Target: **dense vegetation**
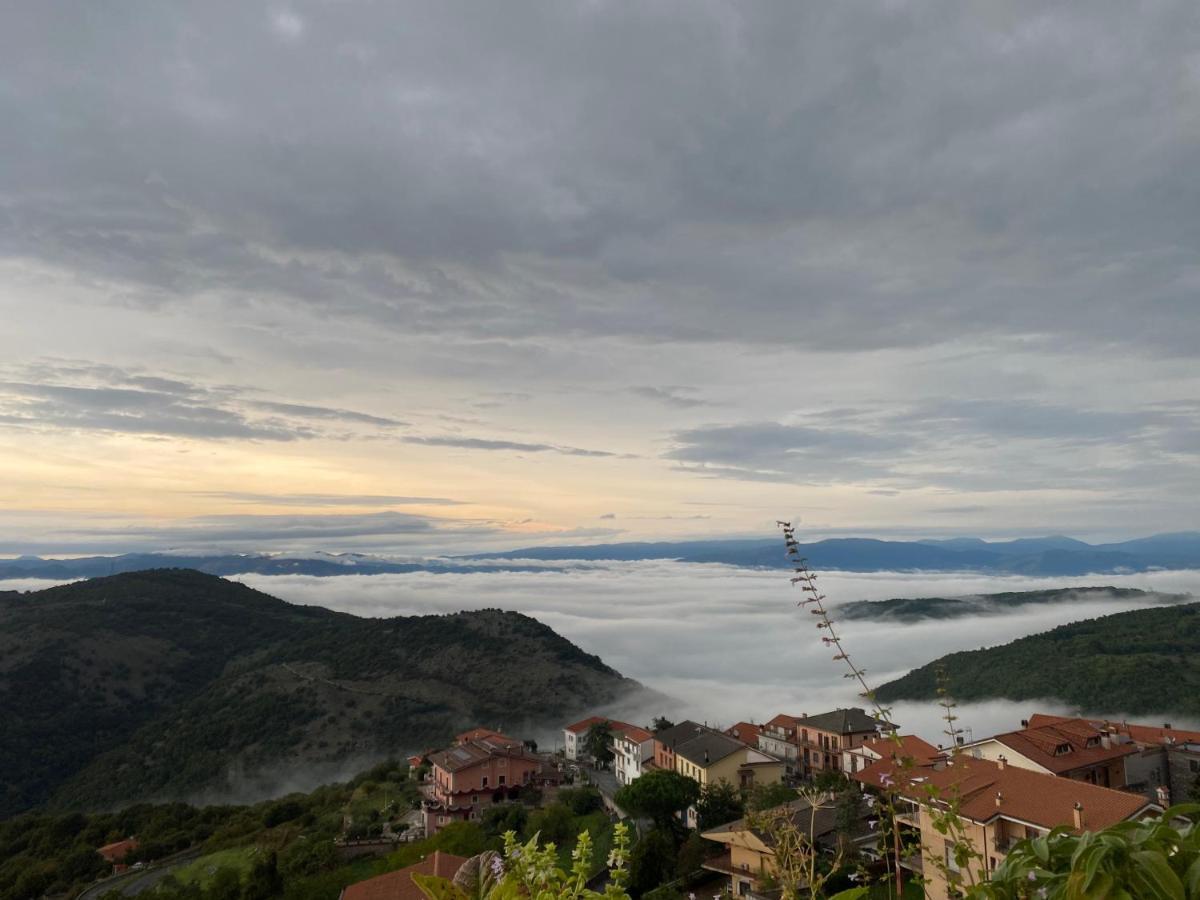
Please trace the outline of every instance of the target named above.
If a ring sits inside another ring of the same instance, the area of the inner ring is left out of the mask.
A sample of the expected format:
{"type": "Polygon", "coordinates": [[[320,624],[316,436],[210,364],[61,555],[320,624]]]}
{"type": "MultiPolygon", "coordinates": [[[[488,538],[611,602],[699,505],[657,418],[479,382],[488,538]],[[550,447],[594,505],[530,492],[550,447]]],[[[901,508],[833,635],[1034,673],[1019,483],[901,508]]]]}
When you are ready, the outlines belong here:
{"type": "Polygon", "coordinates": [[[637,686],[532,618],[496,610],[390,619],[364,619],[319,608],[291,605],[233,582],[187,570],[159,570],[112,576],[31,593],[0,595],[0,767],[6,773],[0,799],[0,818],[44,804],[96,809],[137,800],[265,796],[299,770],[309,785],[334,778],[350,762],[440,744],[462,726],[483,723],[519,730],[562,719],[587,706],[612,700],[637,686]]]}
{"type": "Polygon", "coordinates": [[[1200,717],[1200,666],[1194,664],[1200,653],[1200,603],[1132,611],[1074,623],[993,648],[953,653],[878,688],[877,697],[886,702],[903,699],[928,699],[937,696],[937,670],[945,670],[949,692],[958,700],[1001,698],[1016,700],[1055,698],[1080,709],[1098,712],[1167,712],[1183,716],[1200,717]]]}
{"type": "Polygon", "coordinates": [[[1188,594],[1173,594],[1114,587],[1080,587],[1032,591],[1010,592],[950,597],[900,598],[877,601],[857,601],[838,606],[838,617],[844,619],[883,619],[909,623],[926,619],[943,619],[974,615],[1003,614],[1026,606],[1107,601],[1119,601],[1128,603],[1169,605],[1191,602],[1194,598],[1188,594]]]}
{"type": "MultiPolygon", "coordinates": [[[[96,852],[96,847],[135,835],[141,844],[128,860],[172,865],[168,875],[151,891],[139,894],[149,900],[257,900],[275,896],[300,900],[334,900],[345,885],[415,863],[435,849],[466,857],[501,847],[504,833],[511,830],[526,840],[537,833],[558,845],[561,863],[568,864],[578,835],[586,831],[602,864],[611,847],[612,827],[597,790],[589,787],[561,789],[552,803],[535,810],[516,802],[488,808],[478,823],[453,823],[429,839],[403,844],[383,857],[342,861],[333,840],[341,835],[348,817],[368,823],[375,821],[378,808],[372,801],[386,788],[394,814],[401,814],[417,797],[413,781],[405,764],[387,760],[349,781],[249,806],[222,805],[199,808],[181,803],[136,805],[114,813],[29,813],[0,823],[0,900],[28,900],[45,895],[73,895],[111,869],[96,852]]],[[[96,890],[96,895],[115,897],[116,884],[96,890]]]]}

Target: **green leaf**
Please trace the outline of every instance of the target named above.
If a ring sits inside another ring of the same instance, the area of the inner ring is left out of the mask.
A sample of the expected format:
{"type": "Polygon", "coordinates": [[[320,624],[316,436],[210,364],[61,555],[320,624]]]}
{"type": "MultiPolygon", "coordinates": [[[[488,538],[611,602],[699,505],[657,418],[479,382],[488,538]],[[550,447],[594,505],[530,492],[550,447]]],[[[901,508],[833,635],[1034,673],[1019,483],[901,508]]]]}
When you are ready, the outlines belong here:
{"type": "Polygon", "coordinates": [[[1183,885],[1177,874],[1173,871],[1164,854],[1154,851],[1141,850],[1131,853],[1131,859],[1135,865],[1130,877],[1142,888],[1142,896],[1157,898],[1164,900],[1186,900],[1183,885]]]}
{"type": "Polygon", "coordinates": [[[1188,868],[1185,874],[1185,878],[1186,890],[1189,900],[1200,900],[1200,858],[1196,858],[1188,868]]]}
{"type": "Polygon", "coordinates": [[[866,886],[859,886],[842,891],[835,895],[829,898],[829,900],[862,900],[868,896],[869,890],[866,886]]]}

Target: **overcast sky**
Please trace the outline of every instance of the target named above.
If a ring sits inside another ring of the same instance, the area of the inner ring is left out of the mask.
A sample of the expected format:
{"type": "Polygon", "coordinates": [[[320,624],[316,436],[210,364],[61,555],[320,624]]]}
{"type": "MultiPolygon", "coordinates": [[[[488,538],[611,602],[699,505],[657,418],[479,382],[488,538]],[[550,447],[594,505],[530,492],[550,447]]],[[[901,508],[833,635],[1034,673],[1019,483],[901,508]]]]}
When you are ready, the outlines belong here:
{"type": "Polygon", "coordinates": [[[795,517],[805,536],[1070,533],[1103,538],[1194,528],[1200,468],[1200,6],[1192,2],[642,3],[157,3],[12,4],[0,34],[0,549],[138,549],[179,534],[179,543],[427,552],[548,542],[769,533],[776,517],[795,517]]]}

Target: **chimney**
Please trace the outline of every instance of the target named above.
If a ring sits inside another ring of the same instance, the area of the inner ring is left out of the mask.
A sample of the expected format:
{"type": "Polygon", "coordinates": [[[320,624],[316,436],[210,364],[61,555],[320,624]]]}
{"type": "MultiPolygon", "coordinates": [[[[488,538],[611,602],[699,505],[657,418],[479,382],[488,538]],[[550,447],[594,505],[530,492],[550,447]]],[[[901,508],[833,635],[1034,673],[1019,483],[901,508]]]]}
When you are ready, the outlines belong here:
{"type": "Polygon", "coordinates": [[[1101,734],[1101,744],[1102,748],[1107,749],[1111,748],[1112,744],[1112,740],[1110,734],[1106,731],[1101,734]]]}
{"type": "Polygon", "coordinates": [[[1000,755],[997,759],[997,763],[999,770],[1003,771],[1006,767],[1007,761],[1005,755],[1000,755]]]}
{"type": "Polygon", "coordinates": [[[1023,719],[1022,718],[1021,723],[1022,728],[1028,728],[1029,726],[1029,720],[1027,719],[1023,719]]]}
{"type": "Polygon", "coordinates": [[[1164,723],[1163,728],[1167,730],[1171,730],[1172,726],[1171,723],[1164,723]]]}
{"type": "Polygon", "coordinates": [[[709,751],[705,749],[704,756],[704,760],[706,765],[708,765],[710,761],[709,751]]]}
{"type": "Polygon", "coordinates": [[[1074,826],[1076,830],[1082,830],[1084,826],[1083,806],[1080,802],[1075,802],[1073,812],[1074,826]]]}
{"type": "Polygon", "coordinates": [[[995,804],[997,808],[1001,807],[1003,799],[1003,795],[1002,792],[998,791],[995,796],[995,804]]]}

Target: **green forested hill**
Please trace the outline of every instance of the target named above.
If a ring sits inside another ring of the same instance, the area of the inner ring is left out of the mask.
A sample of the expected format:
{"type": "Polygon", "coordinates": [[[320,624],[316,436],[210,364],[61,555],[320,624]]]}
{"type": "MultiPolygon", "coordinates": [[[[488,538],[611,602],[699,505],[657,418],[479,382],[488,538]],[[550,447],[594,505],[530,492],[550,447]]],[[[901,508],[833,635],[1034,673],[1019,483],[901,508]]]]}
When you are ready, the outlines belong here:
{"type": "Polygon", "coordinates": [[[97,808],[135,800],[264,793],[294,777],[313,783],[353,764],[441,742],[459,728],[482,723],[522,731],[610,700],[639,687],[534,619],[490,609],[444,616],[366,619],[313,607],[294,606],[233,582],[187,570],[159,570],[113,576],[0,599],[0,766],[4,772],[0,817],[42,804],[97,808]]]}
{"type": "Polygon", "coordinates": [[[1200,718],[1200,604],[1194,604],[1137,610],[1069,624],[992,648],[949,654],[877,689],[880,701],[935,698],[937,668],[945,669],[950,693],[958,700],[1001,698],[1016,700],[1057,699],[1085,711],[1097,713],[1166,713],[1200,718]]]}
{"type": "Polygon", "coordinates": [[[942,619],[976,615],[1001,615],[1025,606],[1095,602],[1117,602],[1165,605],[1187,603],[1194,599],[1190,594],[1166,593],[1108,586],[1064,588],[945,597],[898,598],[876,601],[854,601],[838,606],[838,617],[844,619],[888,619],[904,622],[913,622],[925,619],[942,619]]]}

